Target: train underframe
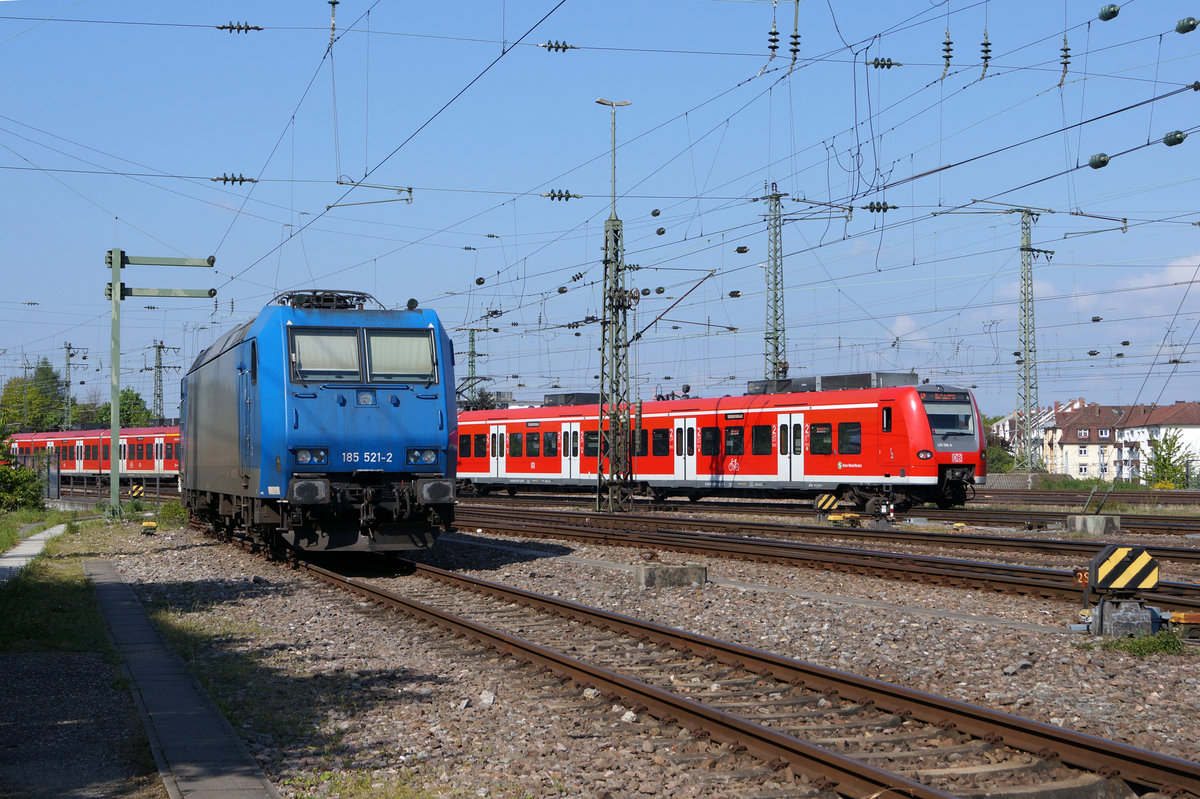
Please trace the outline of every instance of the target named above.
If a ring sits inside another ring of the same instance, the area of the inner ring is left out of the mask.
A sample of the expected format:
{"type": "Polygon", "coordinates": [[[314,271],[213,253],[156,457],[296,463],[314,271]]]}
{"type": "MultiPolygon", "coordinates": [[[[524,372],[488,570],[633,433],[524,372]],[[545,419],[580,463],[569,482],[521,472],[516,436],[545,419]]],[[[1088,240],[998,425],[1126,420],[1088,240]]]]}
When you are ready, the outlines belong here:
{"type": "MultiPolygon", "coordinates": [[[[643,481],[635,481],[635,492],[662,502],[672,497],[685,497],[694,502],[710,496],[734,496],[759,499],[811,499],[822,494],[832,494],[861,511],[873,513],[887,505],[901,512],[918,505],[930,503],[942,508],[961,506],[974,496],[974,468],[970,466],[950,466],[942,465],[937,484],[848,484],[786,489],[754,488],[732,488],[716,486],[676,485],[658,485],[643,481]]],[[[522,489],[535,491],[548,489],[583,492],[594,491],[595,484],[526,483],[518,484],[498,482],[473,482],[476,492],[482,495],[502,489],[512,496],[522,489]]]]}
{"type": "Polygon", "coordinates": [[[227,535],[239,530],[274,550],[292,549],[305,552],[369,552],[376,553],[428,549],[436,542],[439,532],[452,530],[454,511],[453,481],[442,478],[368,482],[344,480],[322,475],[298,475],[290,482],[287,499],[184,490],[184,502],[190,514],[219,534],[227,535]]]}

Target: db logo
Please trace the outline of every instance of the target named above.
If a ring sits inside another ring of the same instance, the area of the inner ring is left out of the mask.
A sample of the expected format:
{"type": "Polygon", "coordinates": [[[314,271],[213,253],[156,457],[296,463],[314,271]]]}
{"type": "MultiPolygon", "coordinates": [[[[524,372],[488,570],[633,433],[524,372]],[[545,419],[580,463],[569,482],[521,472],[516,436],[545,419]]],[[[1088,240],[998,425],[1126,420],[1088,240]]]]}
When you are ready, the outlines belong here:
{"type": "Polygon", "coordinates": [[[950,460],[954,463],[963,463],[963,453],[953,453],[950,460]]]}

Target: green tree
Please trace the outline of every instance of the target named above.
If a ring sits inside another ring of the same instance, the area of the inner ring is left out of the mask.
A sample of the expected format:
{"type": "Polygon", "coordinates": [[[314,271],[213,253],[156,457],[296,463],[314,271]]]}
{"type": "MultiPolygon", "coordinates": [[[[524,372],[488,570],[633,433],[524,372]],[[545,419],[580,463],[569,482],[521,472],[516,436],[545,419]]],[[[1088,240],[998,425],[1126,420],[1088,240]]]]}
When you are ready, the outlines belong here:
{"type": "Polygon", "coordinates": [[[1015,459],[1011,451],[1011,444],[989,432],[986,435],[986,459],[988,472],[994,474],[1001,474],[1011,471],[1015,463],[1015,459]]]}
{"type": "MultiPolygon", "coordinates": [[[[42,486],[36,471],[27,467],[6,464],[0,466],[0,513],[23,509],[39,509],[43,507],[42,486]]],[[[0,451],[6,454],[11,451],[10,441],[5,437],[0,442],[0,451]]]]}
{"type": "Polygon", "coordinates": [[[1148,452],[1143,465],[1143,478],[1149,485],[1168,484],[1175,489],[1185,487],[1187,482],[1187,459],[1195,457],[1191,450],[1182,444],[1182,431],[1175,429],[1168,429],[1158,438],[1151,437],[1148,442],[1148,452]]]}
{"type": "MultiPolygon", "coordinates": [[[[152,420],[152,413],[139,393],[131,387],[125,387],[120,390],[120,424],[121,428],[130,427],[145,427],[150,425],[152,420]]],[[[96,421],[102,424],[109,422],[111,415],[111,402],[104,402],[96,408],[96,421]]]]}
{"type": "Polygon", "coordinates": [[[483,389],[478,389],[476,393],[476,397],[474,401],[463,400],[460,407],[463,411],[482,410],[489,410],[498,408],[498,402],[494,394],[483,389]]]}
{"type": "Polygon", "coordinates": [[[63,419],[64,403],[67,388],[63,379],[51,365],[48,359],[43,357],[36,365],[24,370],[22,376],[9,379],[0,392],[0,422],[6,429],[53,430],[59,427],[63,419]]]}

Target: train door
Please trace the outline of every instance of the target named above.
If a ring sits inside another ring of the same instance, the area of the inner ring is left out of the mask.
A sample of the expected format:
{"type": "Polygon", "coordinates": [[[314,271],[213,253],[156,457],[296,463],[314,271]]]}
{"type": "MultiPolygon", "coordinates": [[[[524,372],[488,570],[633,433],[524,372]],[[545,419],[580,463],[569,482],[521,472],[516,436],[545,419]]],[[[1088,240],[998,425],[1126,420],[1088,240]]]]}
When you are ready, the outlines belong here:
{"type": "Polygon", "coordinates": [[[562,458],[562,477],[568,480],[574,480],[581,477],[580,430],[580,422],[565,422],[562,426],[562,440],[561,444],[562,458]]]}
{"type": "Polygon", "coordinates": [[[674,479],[679,480],[694,480],[697,476],[697,420],[693,417],[681,417],[675,419],[673,423],[674,451],[674,479]]]}
{"type": "Polygon", "coordinates": [[[889,466],[894,464],[896,459],[894,439],[892,435],[893,425],[893,409],[891,405],[882,404],[879,408],[879,419],[878,454],[880,465],[889,466]]]}
{"type": "Polygon", "coordinates": [[[164,438],[161,436],[155,436],[153,445],[154,449],[153,453],[154,457],[153,468],[154,475],[162,475],[164,468],[164,438]]]}
{"type": "Polygon", "coordinates": [[[249,487],[257,472],[258,466],[257,459],[259,447],[258,411],[256,399],[257,381],[257,354],[256,339],[243,343],[237,378],[238,389],[239,441],[239,474],[244,488],[249,487]]]}
{"type": "Polygon", "coordinates": [[[489,425],[489,477],[506,477],[506,458],[505,454],[506,442],[506,425],[489,425]]]}
{"type": "Polygon", "coordinates": [[[778,478],[783,484],[804,479],[804,413],[779,413],[776,421],[778,440],[778,478]]]}

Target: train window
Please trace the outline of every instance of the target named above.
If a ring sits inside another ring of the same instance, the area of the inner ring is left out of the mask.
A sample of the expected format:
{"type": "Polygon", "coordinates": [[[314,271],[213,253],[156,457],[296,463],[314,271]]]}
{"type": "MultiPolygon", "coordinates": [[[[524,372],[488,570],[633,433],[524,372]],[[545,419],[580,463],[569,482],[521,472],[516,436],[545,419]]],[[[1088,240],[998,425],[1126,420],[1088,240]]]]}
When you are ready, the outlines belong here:
{"type": "Polygon", "coordinates": [[[250,346],[250,366],[251,384],[256,386],[257,382],[258,369],[257,358],[257,350],[256,341],[251,341],[250,346]]]}
{"type": "Polygon", "coordinates": [[[770,455],[772,452],[772,444],[771,437],[773,430],[772,425],[754,425],[751,429],[752,436],[751,445],[751,452],[755,455],[770,455]]]}
{"type": "Polygon", "coordinates": [[[162,443],[155,443],[155,453],[156,459],[161,459],[163,455],[163,447],[162,443]]]}
{"type": "Polygon", "coordinates": [[[648,455],[649,430],[642,428],[634,431],[635,436],[634,457],[644,457],[648,455]]]}
{"type": "Polygon", "coordinates": [[[799,453],[802,454],[804,446],[804,426],[801,424],[793,425],[792,444],[792,450],[793,454],[799,453]]]}
{"type": "Polygon", "coordinates": [[[137,443],[136,446],[136,456],[135,456],[137,460],[143,460],[145,457],[145,445],[142,443],[137,443]]]}
{"type": "Polygon", "coordinates": [[[110,456],[110,444],[104,444],[102,448],[102,460],[108,460],[110,456]]]}
{"type": "Polygon", "coordinates": [[[881,408],[881,432],[891,432],[892,428],[892,406],[885,406],[881,408]]]}
{"type": "Polygon", "coordinates": [[[579,453],[579,435],[578,431],[571,431],[571,451],[572,457],[578,457],[579,453]]]}
{"type": "Polygon", "coordinates": [[[731,426],[724,429],[724,450],[726,455],[734,455],[739,456],[744,454],[744,426],[731,426]]]}
{"type": "Polygon", "coordinates": [[[670,429],[656,429],[652,431],[652,454],[659,457],[664,456],[669,456],[671,453],[670,445],[671,433],[670,429]]]}
{"type": "Polygon", "coordinates": [[[781,424],[779,430],[779,437],[780,455],[789,455],[789,440],[788,436],[789,426],[788,424],[781,424]]]}
{"type": "Polygon", "coordinates": [[[509,433],[509,455],[513,457],[523,457],[523,433],[509,433]]]}
{"type": "Polygon", "coordinates": [[[543,433],[543,452],[546,457],[558,457],[558,432],[547,431],[543,433]]]}
{"type": "Polygon", "coordinates": [[[426,384],[438,383],[433,332],[429,330],[366,330],[366,345],[368,381],[389,383],[406,382],[418,382],[426,384]]]}
{"type": "Polygon", "coordinates": [[[686,432],[686,452],[687,456],[691,456],[695,454],[695,428],[689,427],[686,432]]]}
{"type": "Polygon", "coordinates": [[[595,458],[598,454],[599,433],[596,431],[585,431],[583,437],[583,456],[587,458],[595,458]]]}
{"type": "Polygon", "coordinates": [[[494,454],[499,457],[503,457],[505,454],[505,436],[502,432],[495,441],[496,449],[494,450],[494,454]]]}
{"type": "Polygon", "coordinates": [[[832,424],[826,423],[810,424],[810,441],[809,450],[810,454],[819,455],[825,455],[832,454],[833,450],[832,445],[832,424]]]}
{"type": "Polygon", "coordinates": [[[678,426],[675,430],[675,455],[680,456],[684,455],[683,444],[683,428],[678,426]]]}
{"type": "MultiPolygon", "coordinates": [[[[165,459],[170,460],[174,458],[174,444],[168,441],[165,445],[165,459]]],[[[108,450],[106,445],[104,456],[106,459],[108,456],[108,450]]]]}
{"type": "Polygon", "coordinates": [[[470,434],[460,434],[458,447],[460,456],[466,457],[470,454],[471,438],[470,434]]]}
{"type": "Polygon", "coordinates": [[[119,456],[120,460],[127,460],[126,449],[126,444],[121,443],[119,449],[119,456]]]}
{"type": "Polygon", "coordinates": [[[528,457],[540,457],[541,453],[541,446],[540,448],[541,438],[537,431],[531,431],[526,436],[526,453],[528,457]]]}
{"type": "Polygon", "coordinates": [[[360,380],[358,341],[358,331],[351,329],[339,329],[291,328],[291,359],[293,380],[304,382],[312,381],[321,382],[349,381],[356,382],[360,380]]]}
{"type": "Polygon", "coordinates": [[[718,455],[719,438],[720,432],[718,427],[701,427],[700,456],[714,456],[718,455]]]}
{"type": "Polygon", "coordinates": [[[862,426],[860,422],[838,423],[838,454],[862,454],[862,426]]]}
{"type": "Polygon", "coordinates": [[[472,457],[487,457],[487,434],[474,434],[472,457]]]}

